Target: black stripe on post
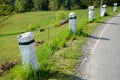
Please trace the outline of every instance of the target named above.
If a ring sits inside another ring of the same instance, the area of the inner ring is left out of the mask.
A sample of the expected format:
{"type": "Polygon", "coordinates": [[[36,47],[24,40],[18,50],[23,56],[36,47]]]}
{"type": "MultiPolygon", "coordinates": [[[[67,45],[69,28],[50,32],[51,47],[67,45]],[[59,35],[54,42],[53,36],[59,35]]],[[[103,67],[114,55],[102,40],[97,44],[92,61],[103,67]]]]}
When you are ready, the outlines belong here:
{"type": "Polygon", "coordinates": [[[75,17],[68,18],[71,19],[76,19],[76,15],[75,17]]]}
{"type": "Polygon", "coordinates": [[[19,42],[19,45],[29,45],[33,43],[34,42],[36,41],[34,39],[28,42],[19,42]]]}

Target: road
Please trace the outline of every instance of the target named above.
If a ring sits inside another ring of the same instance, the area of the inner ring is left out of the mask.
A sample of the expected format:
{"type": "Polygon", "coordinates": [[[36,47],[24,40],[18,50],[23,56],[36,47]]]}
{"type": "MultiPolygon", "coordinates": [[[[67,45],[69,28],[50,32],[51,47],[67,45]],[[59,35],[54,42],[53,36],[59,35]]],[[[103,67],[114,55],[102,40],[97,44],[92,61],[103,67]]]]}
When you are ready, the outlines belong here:
{"type": "MultiPolygon", "coordinates": [[[[88,56],[90,58],[88,58],[86,63],[85,64],[84,69],[82,73],[83,74],[82,77],[83,80],[120,80],[120,15],[119,15],[104,23],[103,22],[104,26],[99,35],[97,35],[96,42],[95,40],[94,46],[92,46],[91,50],[88,56]]],[[[79,72],[78,76],[81,77],[79,74],[80,74],[79,72]]]]}

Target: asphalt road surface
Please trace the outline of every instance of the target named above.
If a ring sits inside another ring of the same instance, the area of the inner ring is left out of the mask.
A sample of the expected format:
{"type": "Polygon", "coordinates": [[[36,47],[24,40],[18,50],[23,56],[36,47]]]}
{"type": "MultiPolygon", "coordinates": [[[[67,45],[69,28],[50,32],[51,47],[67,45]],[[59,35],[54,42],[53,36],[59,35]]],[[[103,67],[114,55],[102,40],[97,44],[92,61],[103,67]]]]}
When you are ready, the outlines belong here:
{"type": "Polygon", "coordinates": [[[85,70],[83,70],[84,76],[82,76],[83,80],[120,80],[120,15],[119,15],[106,22],[102,24],[104,24],[104,28],[102,29],[100,33],[97,37],[94,45],[91,49],[91,52],[89,54],[89,59],[86,61],[88,61],[84,67],[85,70]]]}

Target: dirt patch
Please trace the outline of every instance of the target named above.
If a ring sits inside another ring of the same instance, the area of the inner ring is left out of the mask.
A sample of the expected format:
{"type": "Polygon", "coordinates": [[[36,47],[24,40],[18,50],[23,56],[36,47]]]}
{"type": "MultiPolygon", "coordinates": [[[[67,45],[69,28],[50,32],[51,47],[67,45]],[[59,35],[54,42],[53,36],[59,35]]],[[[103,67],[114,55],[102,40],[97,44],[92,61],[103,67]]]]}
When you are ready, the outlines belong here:
{"type": "Polygon", "coordinates": [[[7,72],[17,64],[18,63],[12,62],[8,62],[3,64],[0,66],[0,68],[2,71],[3,72],[7,72]]]}
{"type": "Polygon", "coordinates": [[[36,45],[37,46],[41,45],[45,42],[43,41],[35,41],[36,45]]]}

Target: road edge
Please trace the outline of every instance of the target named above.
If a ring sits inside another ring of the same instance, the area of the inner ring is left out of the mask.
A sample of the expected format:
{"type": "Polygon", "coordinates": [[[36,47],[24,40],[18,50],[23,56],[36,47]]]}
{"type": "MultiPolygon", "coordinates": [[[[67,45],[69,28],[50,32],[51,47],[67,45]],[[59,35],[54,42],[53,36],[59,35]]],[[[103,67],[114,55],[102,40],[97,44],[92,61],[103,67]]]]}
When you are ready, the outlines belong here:
{"type": "MultiPolygon", "coordinates": [[[[96,39],[88,37],[88,41],[85,43],[83,47],[83,51],[81,52],[85,53],[82,55],[84,55],[82,59],[80,57],[80,62],[81,60],[83,61],[79,63],[77,68],[75,76],[76,74],[76,76],[80,78],[78,79],[76,77],[76,80],[83,80],[87,80],[89,76],[86,74],[88,74],[86,70],[87,65],[88,61],[89,63],[90,57],[96,48],[100,40],[98,39],[96,39]]],[[[116,16],[114,17],[113,17],[99,25],[91,35],[92,36],[97,37],[98,35],[99,38],[102,37],[102,36],[104,32],[107,27],[107,25],[103,23],[108,23],[113,20],[114,20],[114,19],[116,16]]],[[[118,16],[119,15],[120,15],[119,13],[117,16],[118,16]]]]}

